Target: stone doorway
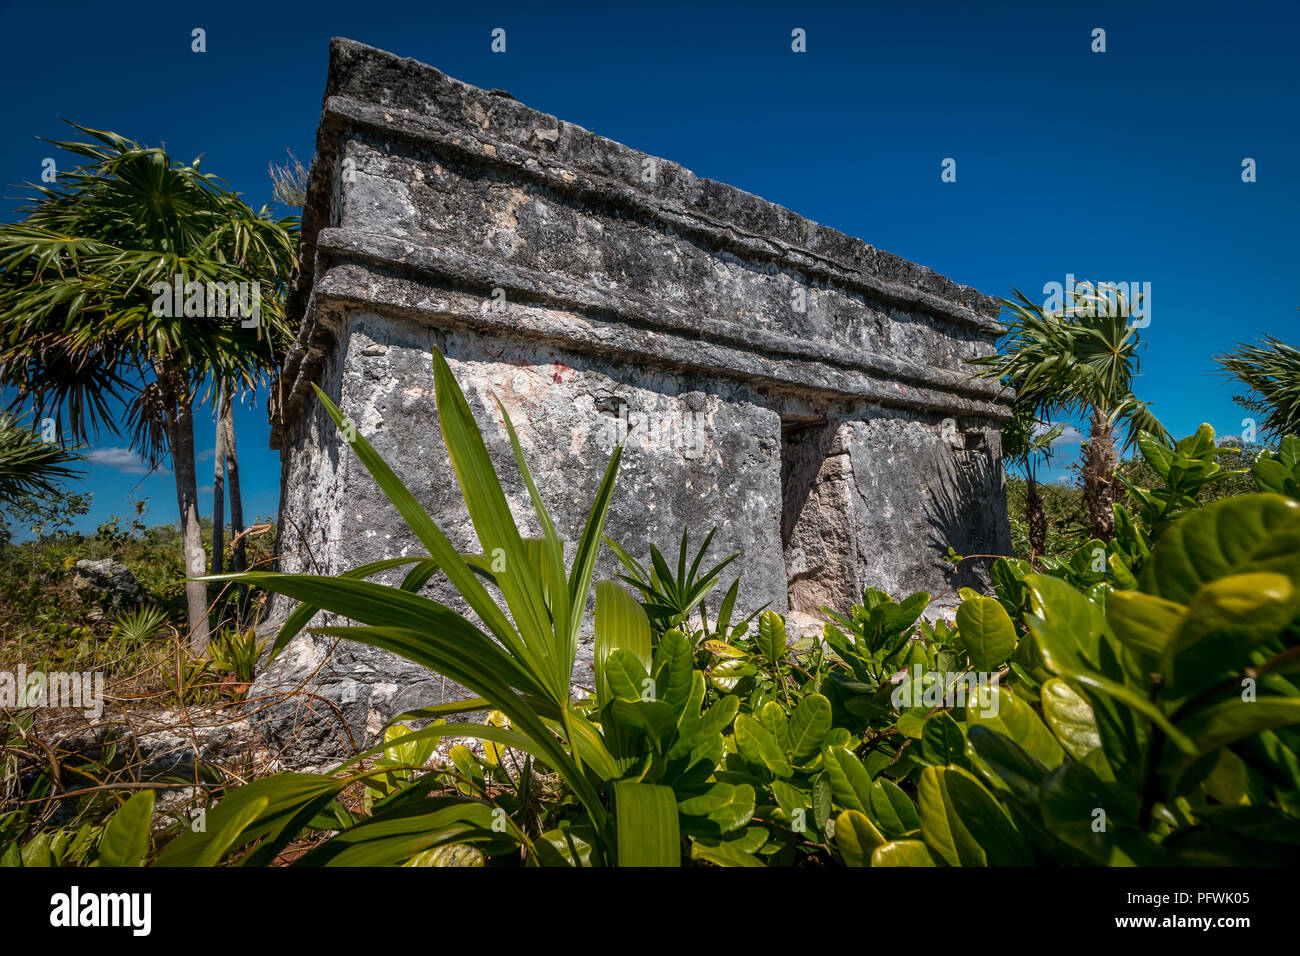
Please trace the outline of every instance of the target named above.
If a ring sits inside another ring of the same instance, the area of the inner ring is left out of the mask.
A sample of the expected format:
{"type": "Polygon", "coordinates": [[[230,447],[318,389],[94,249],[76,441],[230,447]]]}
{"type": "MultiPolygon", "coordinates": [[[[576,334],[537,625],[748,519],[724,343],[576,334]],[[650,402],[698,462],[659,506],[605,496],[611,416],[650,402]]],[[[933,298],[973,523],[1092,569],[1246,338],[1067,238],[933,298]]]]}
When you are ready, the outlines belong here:
{"type": "Polygon", "coordinates": [[[782,417],[781,483],[782,487],[781,541],[786,562],[789,611],[818,615],[822,604],[841,610],[860,599],[854,496],[853,472],[849,450],[852,423],[833,420],[790,417],[782,417]]]}

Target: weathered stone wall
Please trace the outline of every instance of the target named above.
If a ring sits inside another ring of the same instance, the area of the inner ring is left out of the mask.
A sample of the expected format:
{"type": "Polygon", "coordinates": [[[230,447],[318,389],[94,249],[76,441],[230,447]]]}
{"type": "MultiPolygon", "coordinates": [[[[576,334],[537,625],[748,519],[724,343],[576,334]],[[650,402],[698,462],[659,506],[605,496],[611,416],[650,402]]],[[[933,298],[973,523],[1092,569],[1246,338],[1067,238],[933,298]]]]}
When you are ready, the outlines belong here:
{"type": "MultiPolygon", "coordinates": [[[[1008,412],[997,388],[969,377],[963,360],[992,350],[994,300],[770,203],[445,76],[427,66],[345,40],[335,40],[304,221],[304,275],[290,302],[304,327],[280,384],[272,441],[282,452],[281,568],[335,573],[384,557],[419,553],[419,545],[337,435],[310,390],[315,382],[336,400],[459,547],[472,547],[472,531],[442,445],[434,401],[430,350],[442,350],[471,402],[519,520],[533,520],[491,397],[505,404],[561,533],[576,540],[611,449],[632,426],[606,533],[640,556],[650,542],[672,549],[684,526],[700,537],[717,524],[716,557],[741,549],[742,605],[811,611],[825,603],[847,608],[866,587],[953,593],[941,556],[949,544],[966,553],[998,553],[1010,545],[1002,497],[998,424],[1008,412]]],[[[311,679],[314,711],[274,709],[281,734],[292,724],[317,749],[363,741],[396,712],[458,693],[437,677],[370,651],[302,637],[263,681],[265,688],[311,679]]],[[[617,570],[607,553],[596,574],[617,570]]]]}

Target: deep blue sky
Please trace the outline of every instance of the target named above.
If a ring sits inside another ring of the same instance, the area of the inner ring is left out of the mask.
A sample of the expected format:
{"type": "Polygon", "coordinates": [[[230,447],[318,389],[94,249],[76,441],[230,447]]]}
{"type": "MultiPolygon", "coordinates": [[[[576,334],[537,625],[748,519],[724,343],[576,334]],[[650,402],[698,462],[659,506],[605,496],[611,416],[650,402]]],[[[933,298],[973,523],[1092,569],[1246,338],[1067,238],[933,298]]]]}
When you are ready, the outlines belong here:
{"type": "MultiPolygon", "coordinates": [[[[0,3],[0,76],[8,93],[0,138],[0,214],[12,219],[24,182],[35,180],[52,149],[36,137],[68,138],[59,116],[167,148],[179,159],[198,156],[257,207],[271,198],[266,166],[291,148],[306,162],[312,155],[331,35],[346,36],[427,62],[471,84],[507,90],[526,104],[755,193],[996,296],[1020,287],[1040,299],[1043,284],[1066,276],[1152,282],[1151,319],[1138,389],[1176,435],[1209,421],[1222,433],[1240,431],[1242,413],[1231,401],[1232,386],[1215,377],[1211,355],[1265,331],[1296,343],[1300,242],[1300,121],[1296,3],[735,3],[338,3],[130,4],[0,3]],[[940,162],[957,159],[957,183],[940,182],[940,162]],[[192,28],[207,30],[207,53],[191,53],[192,28]],[[494,27],[507,29],[507,53],[489,50],[494,27]],[[791,30],[806,29],[807,53],[791,52],[791,30]],[[1240,180],[1244,157],[1257,160],[1258,182],[1240,180]],[[1106,29],[1107,53],[1090,52],[1095,27],[1106,29]]],[[[88,528],[112,513],[129,514],[128,492],[148,496],[155,521],[176,519],[171,478],[132,473],[123,438],[101,435],[97,463],[80,489],[96,491],[88,528]]],[[[279,469],[261,405],[237,418],[248,517],[276,511],[279,469]]],[[[206,423],[197,447],[213,447],[206,423]]]]}

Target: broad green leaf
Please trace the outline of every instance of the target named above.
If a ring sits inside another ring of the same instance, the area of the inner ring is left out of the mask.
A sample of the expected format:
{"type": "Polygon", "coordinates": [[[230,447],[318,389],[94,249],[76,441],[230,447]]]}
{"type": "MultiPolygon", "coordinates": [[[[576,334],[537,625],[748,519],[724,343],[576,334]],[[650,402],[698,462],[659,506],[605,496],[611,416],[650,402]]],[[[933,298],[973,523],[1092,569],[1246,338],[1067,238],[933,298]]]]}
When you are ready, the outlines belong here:
{"type": "Polygon", "coordinates": [[[615,647],[604,657],[602,669],[606,691],[602,705],[617,699],[632,701],[655,698],[647,695],[653,688],[648,682],[650,678],[635,653],[620,647],[615,647]]]}
{"type": "Polygon", "coordinates": [[[976,670],[994,672],[1011,657],[1016,645],[1016,635],[1014,626],[1006,611],[996,599],[976,595],[964,601],[957,610],[956,621],[961,640],[967,651],[976,670]]]}
{"type": "Polygon", "coordinates": [[[835,801],[842,807],[866,813],[870,805],[871,779],[865,767],[856,755],[846,747],[828,746],[822,750],[825,772],[830,782],[835,801]]]}
{"type": "Polygon", "coordinates": [[[690,700],[694,677],[693,672],[694,663],[692,645],[680,631],[673,629],[664,634],[654,655],[655,696],[670,705],[679,722],[690,700]]]}
{"type": "Polygon", "coordinates": [[[795,786],[780,780],[774,780],[770,785],[771,792],[780,810],[784,812],[788,819],[793,820],[802,813],[805,819],[813,809],[811,792],[807,789],[795,786]]]}
{"type": "Polygon", "coordinates": [[[1206,753],[1267,730],[1300,724],[1300,697],[1284,697],[1264,696],[1248,701],[1234,695],[1208,707],[1196,710],[1179,722],[1179,729],[1194,741],[1198,753],[1206,753]]]}
{"type": "Polygon", "coordinates": [[[1015,741],[1003,734],[983,726],[973,726],[968,735],[968,756],[972,764],[989,782],[996,789],[1017,798],[1022,805],[1036,803],[1040,785],[1049,772],[1047,766],[1030,754],[1015,741]]]}
{"type": "Polygon", "coordinates": [[[946,766],[951,763],[960,764],[965,763],[965,739],[961,728],[947,711],[939,711],[927,718],[923,726],[921,742],[921,756],[929,765],[946,766]]]}
{"type": "Polygon", "coordinates": [[[680,865],[681,852],[678,819],[678,809],[673,789],[666,787],[640,783],[619,782],[614,787],[616,818],[618,863],[624,867],[676,867],[680,865]]]}
{"type": "MultiPolygon", "coordinates": [[[[20,857],[14,865],[30,868],[48,868],[54,865],[52,846],[52,837],[50,831],[43,831],[38,833],[22,847],[20,857]]],[[[16,841],[10,848],[17,848],[16,841]]],[[[105,863],[101,863],[97,865],[111,865],[105,863]]],[[[142,865],[138,863],[129,865],[142,865]]]]}
{"type": "Polygon", "coordinates": [[[1283,495],[1294,498],[1300,493],[1300,478],[1297,473],[1278,460],[1262,457],[1253,464],[1252,473],[1257,485],[1261,491],[1283,495]]]}
{"type": "Polygon", "coordinates": [[[1112,553],[1107,556],[1107,563],[1110,569],[1115,588],[1130,590],[1137,588],[1137,580],[1130,568],[1128,561],[1121,555],[1117,553],[1112,553]]]}
{"type": "Polygon", "coordinates": [[[1269,572],[1233,574],[1212,582],[1201,588],[1192,599],[1172,639],[1166,647],[1161,666],[1168,697],[1189,696],[1220,680],[1226,674],[1249,663],[1251,649],[1275,637],[1295,618],[1298,604],[1292,582],[1285,575],[1269,572]]]}
{"type": "Polygon", "coordinates": [[[1117,591],[1107,598],[1106,617],[1114,634],[1124,644],[1144,657],[1160,659],[1186,609],[1184,605],[1151,595],[1134,591],[1117,591]]]}
{"type": "Polygon", "coordinates": [[[936,867],[935,861],[925,843],[918,840],[895,840],[877,847],[872,854],[871,863],[872,867],[936,867]]]}
{"type": "Polygon", "coordinates": [[[1102,741],[1091,705],[1065,682],[1056,677],[1042,684],[1041,699],[1044,719],[1066,752],[1076,760],[1083,760],[1091,752],[1101,747],[1102,741]]]}
{"type": "Polygon", "coordinates": [[[818,752],[830,731],[832,726],[832,708],[829,700],[820,694],[813,693],[806,696],[796,705],[790,716],[789,723],[789,748],[796,762],[803,762],[818,752]]]}
{"type": "Polygon", "coordinates": [[[1100,644],[1108,629],[1102,608],[1059,578],[1041,574],[1030,574],[1025,579],[1031,595],[1031,613],[1026,615],[1025,622],[1035,639],[1045,667],[1050,671],[1059,674],[1097,669],[1100,658],[1100,644]]]}
{"type": "Polygon", "coordinates": [[[1116,799],[1091,770],[1079,763],[1067,762],[1051,772],[1041,785],[1039,803],[1044,824],[1053,836],[1078,850],[1096,864],[1109,866],[1114,851],[1116,832],[1128,822],[1116,799]]]}
{"type": "Polygon", "coordinates": [[[759,627],[756,645],[762,655],[769,663],[774,664],[778,663],[784,655],[786,650],[786,632],[784,619],[773,611],[765,611],[759,617],[759,627]]]}
{"type": "Polygon", "coordinates": [[[722,841],[708,841],[697,837],[691,844],[691,859],[699,861],[704,861],[722,867],[763,867],[762,861],[730,842],[722,841]]]}
{"type": "Polygon", "coordinates": [[[919,827],[919,819],[916,808],[911,799],[896,784],[884,777],[880,777],[873,782],[870,794],[870,803],[871,815],[888,838],[895,839],[919,827]]]}
{"type": "Polygon", "coordinates": [[[785,756],[784,751],[770,731],[751,715],[743,714],[735,718],[734,733],[740,752],[751,764],[764,767],[776,777],[789,777],[793,771],[785,756]]]}
{"type": "Polygon", "coordinates": [[[998,687],[989,699],[990,707],[968,705],[966,709],[967,727],[983,726],[1003,734],[1018,744],[1027,752],[1049,767],[1054,767],[1060,764],[1064,758],[1062,748],[1048,728],[1028,704],[1002,687],[998,687]]]}
{"type": "Polygon", "coordinates": [[[1140,590],[1186,605],[1204,585],[1228,575],[1256,571],[1270,571],[1286,574],[1294,583],[1300,571],[1300,503],[1278,495],[1261,493],[1220,499],[1178,520],[1164,533],[1139,575],[1140,590]]]}
{"type": "Polygon", "coordinates": [[[709,680],[715,688],[724,694],[730,694],[743,679],[757,674],[757,668],[746,661],[738,659],[725,659],[713,666],[709,672],[709,680]]]}
{"type": "Polygon", "coordinates": [[[871,865],[872,854],[876,848],[884,845],[887,841],[867,816],[857,810],[844,810],[835,818],[834,837],[835,845],[846,865],[852,867],[866,867],[871,865]]]}
{"type": "Polygon", "coordinates": [[[681,815],[705,817],[719,827],[722,833],[728,833],[749,823],[753,817],[756,805],[756,794],[754,788],[748,784],[735,785],[721,782],[712,784],[705,793],[682,800],[677,804],[681,815]]]}
{"type": "Polygon", "coordinates": [[[592,865],[592,841],[589,826],[574,825],[555,828],[545,831],[532,842],[542,866],[563,866],[584,867],[592,865]]]}
{"type": "Polygon", "coordinates": [[[758,712],[759,721],[772,735],[780,748],[788,753],[791,749],[790,736],[790,722],[783,707],[775,701],[768,701],[758,712]]]}
{"type": "Polygon", "coordinates": [[[151,827],[155,800],[155,790],[147,789],[134,795],[116,810],[106,825],[99,844],[98,867],[141,867],[149,848],[151,827]]]}
{"type": "MultiPolygon", "coordinates": [[[[607,580],[596,583],[595,630],[593,660],[595,670],[598,701],[602,707],[612,699],[606,673],[606,659],[616,647],[631,653],[640,664],[643,676],[649,674],[651,666],[651,639],[649,621],[639,603],[617,582],[607,580]]],[[[641,699],[642,689],[638,686],[634,699],[641,699]]]]}
{"type": "Polygon", "coordinates": [[[920,821],[924,841],[933,852],[951,866],[1029,865],[1033,859],[1023,839],[992,795],[968,772],[956,767],[943,768],[927,767],[922,773],[918,788],[920,821]]]}
{"type": "Polygon", "coordinates": [[[610,712],[616,721],[623,727],[646,734],[653,741],[657,752],[664,752],[676,733],[676,723],[671,708],[665,702],[656,700],[641,700],[631,701],[616,699],[610,705],[610,712]]]}

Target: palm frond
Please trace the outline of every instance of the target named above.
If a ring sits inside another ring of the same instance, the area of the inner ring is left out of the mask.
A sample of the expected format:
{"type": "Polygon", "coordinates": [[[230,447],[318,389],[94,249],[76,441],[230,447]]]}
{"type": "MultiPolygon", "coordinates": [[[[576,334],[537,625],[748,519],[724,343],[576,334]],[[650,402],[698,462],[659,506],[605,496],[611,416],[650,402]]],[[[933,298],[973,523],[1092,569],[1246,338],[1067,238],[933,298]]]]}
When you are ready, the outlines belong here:
{"type": "Polygon", "coordinates": [[[1234,397],[1239,405],[1262,416],[1261,431],[1274,438],[1300,433],[1300,350],[1266,334],[1257,345],[1240,344],[1231,352],[1215,358],[1226,374],[1247,387],[1247,395],[1234,397]]]}

